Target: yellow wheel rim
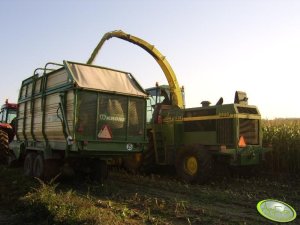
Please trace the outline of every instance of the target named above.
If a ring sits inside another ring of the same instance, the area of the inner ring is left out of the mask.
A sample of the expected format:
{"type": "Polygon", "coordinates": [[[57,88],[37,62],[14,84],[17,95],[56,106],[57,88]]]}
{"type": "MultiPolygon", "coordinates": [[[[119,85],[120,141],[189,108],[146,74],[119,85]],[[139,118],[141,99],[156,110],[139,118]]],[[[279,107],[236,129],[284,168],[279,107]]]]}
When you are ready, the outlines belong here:
{"type": "Polygon", "coordinates": [[[185,166],[185,170],[188,174],[192,175],[195,175],[197,173],[198,169],[198,165],[196,157],[192,156],[187,158],[186,157],[184,168],[185,166]]]}

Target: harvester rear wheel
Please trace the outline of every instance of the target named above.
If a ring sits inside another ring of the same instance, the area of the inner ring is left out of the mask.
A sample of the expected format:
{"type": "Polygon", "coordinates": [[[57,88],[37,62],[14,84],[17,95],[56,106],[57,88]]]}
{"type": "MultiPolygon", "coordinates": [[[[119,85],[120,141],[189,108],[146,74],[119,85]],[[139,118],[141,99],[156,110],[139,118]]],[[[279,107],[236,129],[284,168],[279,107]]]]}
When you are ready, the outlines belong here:
{"type": "Polygon", "coordinates": [[[9,149],[9,146],[8,135],[4,130],[0,129],[0,162],[5,163],[6,161],[6,157],[8,153],[9,149]]]}
{"type": "Polygon", "coordinates": [[[36,153],[32,152],[28,152],[25,157],[24,162],[24,175],[27,176],[33,176],[33,170],[34,162],[36,157],[36,153]]]}
{"type": "Polygon", "coordinates": [[[183,180],[190,183],[204,183],[210,178],[212,170],[212,158],[208,151],[207,150],[196,147],[190,147],[192,148],[188,148],[177,155],[176,162],[176,170],[179,177],[183,180]]]}

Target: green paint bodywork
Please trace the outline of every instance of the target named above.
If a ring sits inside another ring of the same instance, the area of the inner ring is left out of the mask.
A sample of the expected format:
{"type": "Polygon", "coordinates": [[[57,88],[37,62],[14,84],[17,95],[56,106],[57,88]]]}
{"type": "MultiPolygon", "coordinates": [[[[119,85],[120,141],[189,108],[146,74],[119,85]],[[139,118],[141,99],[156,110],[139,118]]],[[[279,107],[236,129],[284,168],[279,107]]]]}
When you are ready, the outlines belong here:
{"type": "Polygon", "coordinates": [[[197,146],[198,149],[206,149],[216,158],[225,159],[232,166],[242,166],[257,165],[261,163],[264,158],[264,153],[269,150],[262,147],[262,140],[261,117],[257,107],[243,104],[224,104],[201,107],[182,109],[172,106],[161,106],[161,96],[158,97],[154,95],[162,92],[162,88],[168,90],[168,86],[164,85],[153,88],[147,89],[148,93],[152,96],[152,100],[148,100],[147,115],[148,128],[154,136],[162,136],[162,144],[158,144],[154,143],[155,151],[156,155],[166,155],[164,160],[160,159],[156,164],[169,165],[174,165],[179,151],[184,151],[192,146],[197,146]],[[240,148],[238,144],[241,135],[248,141],[246,147],[240,148]],[[156,120],[158,114],[162,122],[158,124],[156,120]],[[166,107],[161,109],[156,111],[157,107],[166,107]]]}
{"type": "MultiPolygon", "coordinates": [[[[23,137],[21,139],[17,134],[17,139],[10,144],[10,147],[14,152],[17,158],[24,157],[25,151],[37,151],[42,152],[45,159],[49,159],[56,158],[58,153],[66,158],[72,157],[74,158],[83,157],[111,158],[117,156],[122,156],[134,153],[142,152],[144,146],[147,142],[146,133],[146,98],[139,96],[132,96],[94,90],[87,90],[77,87],[71,71],[68,66],[70,62],[64,61],[64,65],[48,63],[42,70],[44,72],[42,76],[35,74],[23,81],[20,90],[19,99],[18,104],[25,103],[25,108],[30,105],[30,111],[24,109],[24,118],[31,114],[31,132],[33,139],[26,138],[25,129],[25,119],[21,118],[18,111],[17,115],[17,119],[23,119],[22,130],[23,137]],[[114,138],[104,140],[96,137],[100,130],[99,113],[99,97],[105,95],[107,99],[112,98],[121,98],[128,102],[124,121],[126,128],[119,138],[114,138]],[[56,121],[60,120],[65,141],[61,140],[57,141],[49,139],[45,128],[46,116],[46,97],[59,92],[60,98],[60,102],[57,106],[57,118],[52,118],[56,121]],[[80,97],[85,94],[93,94],[98,97],[94,103],[96,110],[94,113],[96,118],[89,118],[95,125],[91,135],[87,135],[78,132],[79,117],[83,114],[85,109],[80,109],[80,97]],[[42,127],[43,141],[36,141],[33,133],[34,103],[36,99],[41,99],[42,117],[42,127]],[[131,118],[129,118],[129,102],[135,101],[140,108],[139,135],[132,135],[129,129],[131,118]],[[67,82],[46,90],[48,77],[53,73],[62,70],[66,70],[68,74],[68,78],[67,82]],[[70,123],[67,123],[67,100],[66,95],[71,92],[74,93],[73,116],[72,127],[69,127],[70,123]],[[37,81],[41,81],[41,91],[38,93],[33,93],[36,87],[37,81]],[[52,65],[62,67],[57,69],[51,70],[46,67],[52,65]],[[32,94],[28,94],[30,85],[32,94]],[[22,91],[25,91],[26,95],[22,97],[22,91]]],[[[136,84],[143,92],[143,90],[137,82],[136,84]]],[[[133,77],[131,82],[136,82],[133,77]]]]}

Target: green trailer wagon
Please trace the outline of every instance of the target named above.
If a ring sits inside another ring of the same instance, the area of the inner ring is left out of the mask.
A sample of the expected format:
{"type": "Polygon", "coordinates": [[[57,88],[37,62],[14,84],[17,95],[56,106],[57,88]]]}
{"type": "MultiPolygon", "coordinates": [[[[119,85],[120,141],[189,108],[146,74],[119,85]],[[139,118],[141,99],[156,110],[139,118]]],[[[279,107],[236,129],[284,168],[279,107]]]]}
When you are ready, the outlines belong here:
{"type": "Polygon", "coordinates": [[[33,75],[22,82],[19,95],[16,122],[16,138],[10,145],[17,160],[24,160],[24,174],[41,178],[53,176],[58,173],[62,165],[69,165],[75,170],[89,171],[99,177],[106,173],[108,161],[115,158],[142,152],[147,141],[146,132],[146,104],[147,94],[130,73],[107,68],[66,61],[61,64],[48,63],[44,68],[36,69],[33,75]],[[42,74],[37,73],[42,70],[42,74]]]}

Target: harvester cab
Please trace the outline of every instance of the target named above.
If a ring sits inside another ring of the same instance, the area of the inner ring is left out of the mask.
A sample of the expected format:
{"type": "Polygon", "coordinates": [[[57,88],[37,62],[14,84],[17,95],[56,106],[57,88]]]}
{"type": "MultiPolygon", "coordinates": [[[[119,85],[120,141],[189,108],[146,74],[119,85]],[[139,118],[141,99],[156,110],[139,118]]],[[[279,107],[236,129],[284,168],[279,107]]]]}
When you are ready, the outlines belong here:
{"type": "MultiPolygon", "coordinates": [[[[146,90],[149,96],[147,103],[147,130],[148,144],[142,154],[141,169],[146,170],[153,165],[162,165],[175,166],[178,176],[184,180],[190,182],[203,182],[209,178],[213,165],[218,164],[238,168],[242,166],[251,167],[261,164],[265,150],[262,145],[261,116],[256,106],[248,105],[248,99],[246,93],[242,92],[236,92],[234,103],[230,104],[223,104],[223,98],[220,98],[218,102],[214,105],[210,105],[209,101],[203,101],[201,107],[186,108],[184,100],[184,89],[180,87],[174,71],[165,56],[151,44],[137,37],[119,30],[106,33],[100,41],[86,64],[92,64],[99,51],[105,42],[111,38],[115,37],[132,43],[142,48],[154,58],[161,68],[169,84],[150,88],[146,90]]],[[[131,165],[139,165],[136,163],[131,165]]]]}
{"type": "MultiPolygon", "coordinates": [[[[151,88],[146,89],[147,92],[149,96],[149,98],[147,102],[147,123],[162,123],[162,113],[164,109],[168,109],[168,111],[172,108],[178,111],[179,107],[173,104],[172,100],[173,98],[172,94],[168,85],[159,85],[156,82],[156,86],[151,88]]],[[[184,106],[184,89],[182,86],[181,90],[181,94],[183,101],[183,108],[184,106]]]]}

